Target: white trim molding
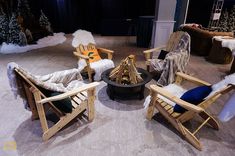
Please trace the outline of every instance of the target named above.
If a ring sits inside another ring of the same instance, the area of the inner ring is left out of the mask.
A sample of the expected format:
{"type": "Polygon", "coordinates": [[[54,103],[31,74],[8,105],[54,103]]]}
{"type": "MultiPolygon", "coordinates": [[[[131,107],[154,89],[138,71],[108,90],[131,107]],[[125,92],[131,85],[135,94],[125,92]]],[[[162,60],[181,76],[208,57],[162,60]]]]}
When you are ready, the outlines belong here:
{"type": "Polygon", "coordinates": [[[173,26],[174,28],[175,21],[167,21],[163,20],[165,21],[154,21],[152,37],[151,42],[151,46],[152,48],[155,47],[161,46],[166,44],[168,40],[170,35],[173,31],[173,26]]]}

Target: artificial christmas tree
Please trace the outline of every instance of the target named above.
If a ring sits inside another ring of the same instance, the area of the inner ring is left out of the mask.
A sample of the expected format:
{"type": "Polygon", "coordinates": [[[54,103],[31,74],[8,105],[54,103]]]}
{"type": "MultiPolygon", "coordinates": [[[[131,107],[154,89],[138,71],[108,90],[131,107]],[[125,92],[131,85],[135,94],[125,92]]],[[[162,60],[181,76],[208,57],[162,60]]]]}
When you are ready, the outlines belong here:
{"type": "Polygon", "coordinates": [[[24,46],[27,45],[27,39],[25,34],[22,30],[19,34],[19,38],[20,42],[19,44],[20,46],[24,46]]]}
{"type": "Polygon", "coordinates": [[[8,43],[11,43],[20,45],[21,42],[20,39],[19,35],[21,31],[20,27],[17,22],[16,15],[13,13],[9,23],[9,32],[8,43]]]}
{"type": "Polygon", "coordinates": [[[218,27],[218,31],[227,32],[228,30],[228,17],[229,17],[227,9],[222,13],[222,14],[219,21],[218,27]]]}
{"type": "Polygon", "coordinates": [[[228,22],[228,31],[233,32],[235,32],[235,4],[232,9],[230,11],[228,22]]]}
{"type": "Polygon", "coordinates": [[[45,29],[50,33],[52,34],[53,33],[50,22],[49,21],[45,14],[44,14],[42,10],[41,9],[41,14],[39,19],[39,23],[41,27],[45,29]]]}
{"type": "Polygon", "coordinates": [[[8,28],[9,22],[6,14],[4,12],[1,16],[0,14],[0,24],[1,22],[0,27],[0,44],[3,42],[7,42],[8,38],[8,28]]]}

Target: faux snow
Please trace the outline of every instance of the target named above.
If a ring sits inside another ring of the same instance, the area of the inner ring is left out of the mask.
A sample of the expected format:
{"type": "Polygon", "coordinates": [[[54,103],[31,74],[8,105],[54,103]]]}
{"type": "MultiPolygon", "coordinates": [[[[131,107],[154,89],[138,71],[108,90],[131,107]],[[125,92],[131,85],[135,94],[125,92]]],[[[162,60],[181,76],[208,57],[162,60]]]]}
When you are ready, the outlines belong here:
{"type": "Polygon", "coordinates": [[[48,36],[38,40],[37,43],[37,44],[22,46],[17,45],[13,44],[7,44],[4,42],[0,48],[0,53],[5,54],[16,53],[20,53],[29,51],[35,49],[43,48],[45,47],[52,46],[63,43],[65,40],[66,42],[66,36],[65,38],[64,33],[54,33],[54,35],[52,36],[48,36]]]}

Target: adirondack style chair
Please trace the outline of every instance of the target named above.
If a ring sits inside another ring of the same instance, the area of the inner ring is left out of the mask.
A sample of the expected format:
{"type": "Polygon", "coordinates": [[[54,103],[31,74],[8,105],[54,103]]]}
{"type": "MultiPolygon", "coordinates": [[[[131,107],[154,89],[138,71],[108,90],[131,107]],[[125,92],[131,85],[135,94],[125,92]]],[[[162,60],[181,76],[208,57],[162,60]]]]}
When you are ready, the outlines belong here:
{"type": "Polygon", "coordinates": [[[181,31],[178,31],[171,34],[169,39],[166,45],[143,51],[146,61],[146,67],[148,71],[152,73],[153,77],[156,81],[159,81],[157,83],[161,85],[166,85],[173,82],[174,76],[177,71],[178,72],[185,72],[186,68],[187,63],[188,64],[190,57],[190,44],[191,40],[189,35],[185,32],[181,31]]]}
{"type": "Polygon", "coordinates": [[[21,84],[30,109],[32,113],[32,120],[40,119],[40,121],[43,133],[42,137],[44,141],[49,139],[65,126],[72,120],[76,118],[79,114],[83,114],[87,113],[88,122],[94,120],[94,113],[95,87],[100,84],[97,82],[90,83],[69,91],[56,96],[48,97],[42,92],[40,87],[26,77],[25,73],[20,69],[14,68],[16,75],[17,79],[21,84]],[[65,113],[56,107],[53,102],[64,99],[66,98],[70,98],[72,105],[72,113],[65,113]],[[46,114],[48,110],[51,110],[58,116],[59,120],[52,126],[48,128],[47,118],[46,114]]]}
{"type": "Polygon", "coordinates": [[[188,43],[189,45],[190,43],[190,39],[184,46],[183,43],[179,41],[181,41],[183,36],[188,33],[181,31],[176,31],[178,32],[173,32],[170,36],[170,37],[166,45],[161,46],[154,48],[143,51],[144,55],[145,55],[146,63],[147,70],[150,71],[150,67],[151,63],[150,59],[157,59],[156,56],[162,51],[160,50],[164,50],[169,53],[170,52],[175,51],[173,50],[178,50],[180,48],[184,49],[185,47],[185,50],[190,51],[190,45],[188,47],[188,43]]]}
{"type": "Polygon", "coordinates": [[[102,53],[106,54],[108,59],[111,60],[112,60],[113,55],[114,51],[103,48],[96,47],[95,44],[90,43],[87,45],[80,44],[77,48],[76,46],[76,51],[72,53],[74,53],[74,55],[78,58],[78,62],[80,59],[84,59],[85,60],[87,65],[81,72],[82,76],[84,73],[84,75],[88,75],[89,81],[92,82],[93,80],[93,76],[91,76],[95,73],[94,69],[91,68],[91,64],[92,64],[89,60],[89,56],[84,55],[83,52],[86,51],[97,49],[98,53],[102,53]]]}
{"type": "MultiPolygon", "coordinates": [[[[221,89],[213,94],[197,105],[192,104],[181,99],[175,95],[171,94],[170,92],[163,88],[156,85],[151,85],[150,88],[151,101],[150,102],[147,109],[147,116],[146,116],[148,120],[151,120],[154,114],[154,109],[156,108],[172,125],[174,127],[186,138],[186,140],[199,150],[202,150],[202,146],[198,138],[196,138],[195,134],[206,124],[217,130],[219,129],[219,125],[217,121],[205,110],[218,99],[221,95],[226,93],[235,88],[230,84],[225,87],[225,88],[221,89]],[[183,123],[190,120],[196,116],[197,115],[199,115],[204,121],[194,132],[190,132],[190,130],[183,125],[183,123]],[[178,113],[174,111],[174,107],[168,103],[170,102],[161,98],[163,97],[175,103],[176,103],[188,111],[182,113],[178,113]]],[[[174,84],[182,88],[181,83],[184,79],[194,84],[201,86],[201,85],[210,86],[211,84],[197,78],[187,75],[183,73],[177,72],[176,75],[176,80],[174,84]]]]}

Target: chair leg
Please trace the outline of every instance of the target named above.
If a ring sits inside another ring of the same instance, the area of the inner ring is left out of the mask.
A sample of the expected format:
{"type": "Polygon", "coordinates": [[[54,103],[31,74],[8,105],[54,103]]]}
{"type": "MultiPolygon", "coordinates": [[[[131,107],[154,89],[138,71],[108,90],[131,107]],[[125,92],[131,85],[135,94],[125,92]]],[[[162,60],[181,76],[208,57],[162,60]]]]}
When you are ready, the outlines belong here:
{"type": "Polygon", "coordinates": [[[179,128],[178,130],[186,139],[186,140],[196,148],[199,150],[202,150],[202,148],[201,144],[197,138],[194,136],[196,135],[194,135],[186,128],[180,123],[178,123],[179,128]]]}
{"type": "Polygon", "coordinates": [[[43,134],[43,140],[45,141],[52,137],[53,135],[61,129],[72,120],[79,114],[86,109],[87,105],[86,103],[82,103],[70,114],[66,114],[65,116],[61,117],[59,121],[54,125],[46,131],[43,134]]]}
{"type": "Polygon", "coordinates": [[[154,105],[151,103],[150,103],[147,110],[146,118],[149,120],[151,120],[154,114],[154,105]]]}
{"type": "Polygon", "coordinates": [[[199,116],[206,120],[209,116],[210,118],[207,123],[212,127],[217,130],[219,130],[219,124],[212,116],[207,113],[208,112],[202,111],[204,112],[199,113],[199,116]]]}
{"type": "Polygon", "coordinates": [[[95,89],[92,89],[88,90],[88,102],[87,106],[88,110],[87,109],[88,113],[88,120],[91,121],[94,119],[95,113],[94,101],[95,99],[95,89]]]}

